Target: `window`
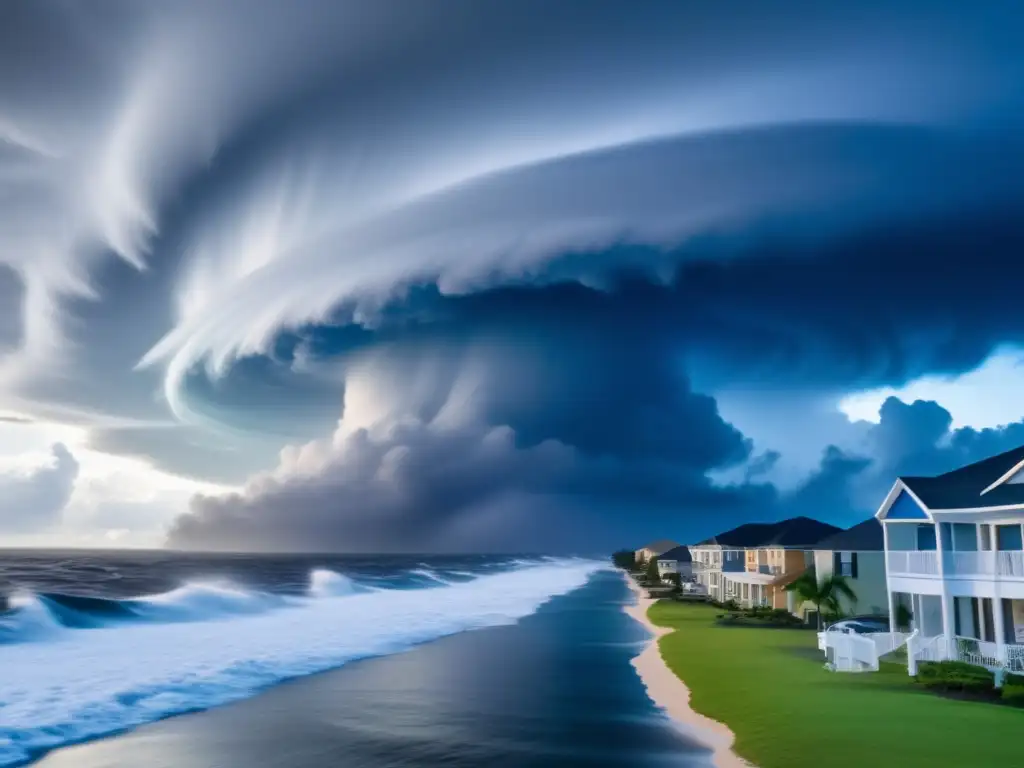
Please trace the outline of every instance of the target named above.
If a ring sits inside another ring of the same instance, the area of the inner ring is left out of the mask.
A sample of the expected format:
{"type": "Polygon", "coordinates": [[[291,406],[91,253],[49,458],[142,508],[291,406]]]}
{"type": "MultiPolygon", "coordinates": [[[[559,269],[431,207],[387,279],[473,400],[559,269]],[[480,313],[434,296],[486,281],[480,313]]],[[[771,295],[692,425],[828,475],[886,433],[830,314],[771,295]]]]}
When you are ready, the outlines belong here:
{"type": "Polygon", "coordinates": [[[858,574],[857,559],[857,552],[840,552],[836,551],[833,556],[833,572],[837,575],[849,578],[857,578],[858,574]]]}
{"type": "Polygon", "coordinates": [[[976,551],[978,548],[977,525],[966,523],[956,523],[952,525],[952,538],[955,551],[976,551]]]}
{"type": "Polygon", "coordinates": [[[1001,551],[1020,551],[1024,549],[1020,525],[998,525],[996,529],[997,549],[1001,551]]]}
{"type": "Polygon", "coordinates": [[[935,525],[930,524],[921,524],[917,526],[917,549],[921,551],[933,551],[937,549],[935,525]]]}

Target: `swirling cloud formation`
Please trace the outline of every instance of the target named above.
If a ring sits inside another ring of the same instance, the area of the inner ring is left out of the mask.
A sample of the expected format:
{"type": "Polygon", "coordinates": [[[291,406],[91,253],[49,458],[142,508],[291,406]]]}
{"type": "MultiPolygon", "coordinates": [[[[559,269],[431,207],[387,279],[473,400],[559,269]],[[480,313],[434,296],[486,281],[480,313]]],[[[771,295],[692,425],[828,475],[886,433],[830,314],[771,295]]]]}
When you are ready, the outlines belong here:
{"type": "Polygon", "coordinates": [[[716,400],[727,389],[783,390],[816,399],[972,369],[1024,333],[1015,306],[1024,188],[1021,10],[1005,4],[967,10],[960,3],[786,4],[725,9],[664,2],[638,9],[625,2],[449,2],[306,2],[301,10],[263,0],[161,3],[13,0],[0,39],[0,392],[13,412],[84,428],[90,451],[141,457],[164,472],[243,485],[234,495],[201,494],[169,530],[175,547],[386,549],[599,547],[673,526],[707,532],[745,517],[770,517],[838,494],[833,519],[847,523],[870,507],[864,478],[889,472],[897,463],[857,452],[871,429],[905,429],[884,412],[879,427],[851,426],[845,434],[808,436],[825,459],[787,487],[775,485],[776,445],[755,443],[725,418],[716,400]]]}

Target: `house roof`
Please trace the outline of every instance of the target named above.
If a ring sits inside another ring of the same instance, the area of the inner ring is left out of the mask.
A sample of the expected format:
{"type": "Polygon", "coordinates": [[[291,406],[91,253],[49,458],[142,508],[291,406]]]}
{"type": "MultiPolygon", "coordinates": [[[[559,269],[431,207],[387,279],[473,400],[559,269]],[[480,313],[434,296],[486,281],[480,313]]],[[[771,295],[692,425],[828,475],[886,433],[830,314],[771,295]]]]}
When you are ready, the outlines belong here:
{"type": "Polygon", "coordinates": [[[827,537],[815,545],[815,549],[822,550],[845,551],[884,551],[884,538],[882,525],[876,518],[872,517],[847,529],[827,537]]]}
{"type": "Polygon", "coordinates": [[[688,547],[683,544],[665,552],[659,556],[659,560],[682,562],[691,562],[692,558],[688,547]]]}
{"type": "Polygon", "coordinates": [[[657,540],[641,548],[641,549],[653,552],[655,556],[659,556],[670,550],[680,546],[678,543],[670,540],[657,540]]]}
{"type": "Polygon", "coordinates": [[[1024,445],[1011,450],[934,477],[904,476],[899,478],[910,491],[930,509],[955,509],[986,508],[1024,504],[1024,484],[1008,483],[1009,476],[1017,465],[1024,462],[1024,445]]]}
{"type": "Polygon", "coordinates": [[[799,516],[774,523],[749,523],[717,535],[699,543],[703,545],[718,545],[732,547],[779,547],[810,548],[823,538],[840,531],[839,527],[803,516],[799,516]]]}

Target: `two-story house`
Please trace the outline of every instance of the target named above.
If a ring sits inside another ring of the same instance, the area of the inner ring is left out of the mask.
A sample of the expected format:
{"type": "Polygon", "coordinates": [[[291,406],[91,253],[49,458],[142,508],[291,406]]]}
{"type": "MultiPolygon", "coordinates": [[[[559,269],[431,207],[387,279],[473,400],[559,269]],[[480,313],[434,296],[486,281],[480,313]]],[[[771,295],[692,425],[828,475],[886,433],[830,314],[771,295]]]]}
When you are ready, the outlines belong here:
{"type": "Polygon", "coordinates": [[[935,477],[899,477],[875,515],[883,527],[886,567],[888,610],[893,627],[909,626],[918,634],[907,647],[912,659],[927,660],[950,658],[1024,672],[1024,456],[1024,446],[935,477]]]}
{"type": "Polygon", "coordinates": [[[813,550],[817,542],[840,531],[839,527],[806,517],[800,516],[769,524],[755,524],[751,526],[750,541],[745,550],[743,573],[724,573],[726,599],[734,599],[743,607],[763,606],[794,611],[796,607],[795,597],[784,588],[795,580],[813,563],[813,550]]]}
{"type": "Polygon", "coordinates": [[[744,529],[748,526],[741,526],[690,546],[692,572],[696,581],[712,599],[721,602],[725,601],[724,593],[723,572],[739,572],[745,569],[743,541],[748,540],[744,529]]]}
{"type": "Polygon", "coordinates": [[[888,609],[883,531],[882,524],[873,517],[828,537],[817,544],[813,552],[815,573],[819,584],[832,575],[843,577],[856,597],[852,600],[844,595],[839,596],[840,613],[847,616],[855,614],[884,615],[888,609]]]}
{"type": "Polygon", "coordinates": [[[722,602],[732,599],[745,606],[767,605],[787,607],[787,599],[781,589],[788,580],[794,579],[807,568],[810,556],[807,552],[816,541],[838,531],[835,527],[803,516],[772,523],[747,523],[690,547],[693,571],[698,583],[704,585],[712,598],[722,602]]]}
{"type": "Polygon", "coordinates": [[[690,581],[692,574],[692,557],[687,546],[681,545],[665,552],[657,558],[658,572],[662,579],[667,578],[669,574],[679,574],[682,581],[690,581]]]}

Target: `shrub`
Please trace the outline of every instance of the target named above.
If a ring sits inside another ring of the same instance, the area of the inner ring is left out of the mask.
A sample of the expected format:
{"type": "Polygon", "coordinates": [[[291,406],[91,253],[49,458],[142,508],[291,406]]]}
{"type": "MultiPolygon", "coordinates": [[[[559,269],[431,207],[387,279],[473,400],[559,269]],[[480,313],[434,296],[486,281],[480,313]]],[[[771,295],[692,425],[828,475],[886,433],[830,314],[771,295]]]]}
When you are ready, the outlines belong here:
{"type": "Polygon", "coordinates": [[[722,604],[722,607],[730,611],[738,611],[739,607],[738,603],[733,599],[729,599],[722,604]]]}
{"type": "Polygon", "coordinates": [[[918,666],[917,681],[930,690],[995,696],[994,675],[985,668],[957,661],[927,662],[918,666]]]}
{"type": "Polygon", "coordinates": [[[634,552],[629,550],[620,550],[613,554],[612,559],[615,566],[621,569],[628,571],[634,569],[636,565],[634,552]]]}

